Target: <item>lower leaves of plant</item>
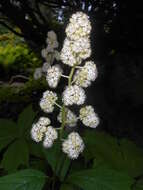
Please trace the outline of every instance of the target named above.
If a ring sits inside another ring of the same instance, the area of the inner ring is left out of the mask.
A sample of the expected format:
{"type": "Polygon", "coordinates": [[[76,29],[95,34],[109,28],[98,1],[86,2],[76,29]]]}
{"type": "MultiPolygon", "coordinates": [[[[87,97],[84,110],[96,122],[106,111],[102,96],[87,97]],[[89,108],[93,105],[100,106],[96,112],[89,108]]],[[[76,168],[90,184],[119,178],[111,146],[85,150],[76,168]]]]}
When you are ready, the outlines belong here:
{"type": "Polygon", "coordinates": [[[10,175],[5,176],[0,178],[0,189],[3,190],[42,190],[43,187],[45,182],[45,178],[46,178],[45,174],[37,170],[26,169],[28,170],[23,170],[10,175]]]}
{"type": "Polygon", "coordinates": [[[132,185],[134,181],[133,179],[124,173],[121,173],[106,167],[98,167],[94,169],[85,170],[73,173],[67,179],[67,183],[73,184],[78,186],[86,190],[86,189],[91,190],[130,190],[132,185]]]}

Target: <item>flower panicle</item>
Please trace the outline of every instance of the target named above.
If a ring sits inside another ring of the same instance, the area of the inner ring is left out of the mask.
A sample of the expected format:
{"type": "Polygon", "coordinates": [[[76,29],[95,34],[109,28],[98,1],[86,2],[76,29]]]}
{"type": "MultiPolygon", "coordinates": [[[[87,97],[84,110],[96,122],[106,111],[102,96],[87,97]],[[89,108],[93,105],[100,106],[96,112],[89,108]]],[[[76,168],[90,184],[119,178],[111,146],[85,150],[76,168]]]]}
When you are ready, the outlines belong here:
{"type": "MultiPolygon", "coordinates": [[[[49,65],[47,66],[44,62],[44,71],[46,74],[46,79],[48,84],[50,88],[56,88],[62,76],[67,80],[67,86],[65,86],[64,90],[60,98],[62,101],[62,105],[57,104],[58,98],[57,93],[53,92],[52,90],[48,90],[44,92],[39,104],[42,110],[46,113],[52,113],[56,105],[60,110],[57,119],[61,124],[61,128],[55,128],[51,126],[51,121],[45,117],[41,117],[38,122],[33,124],[31,131],[31,136],[34,141],[38,142],[43,141],[43,146],[46,148],[51,148],[55,140],[58,139],[58,129],[60,134],[59,140],[62,140],[62,150],[69,158],[73,159],[77,159],[83,151],[85,147],[84,142],[79,133],[75,132],[74,128],[80,120],[85,126],[92,128],[96,128],[99,124],[100,120],[94,109],[91,105],[83,105],[87,99],[84,88],[87,88],[97,78],[98,74],[96,64],[92,61],[87,61],[85,60],[91,56],[91,45],[90,41],[91,25],[89,18],[84,12],[78,12],[73,14],[70,19],[65,31],[66,35],[61,52],[59,57],[63,64],[67,65],[72,69],[68,76],[64,75],[62,65],[57,64],[55,65],[49,65]],[[72,131],[65,140],[62,139],[62,134],[65,126],[71,127],[72,131]],[[81,106],[78,117],[69,107],[74,105],[81,106]],[[83,66],[83,61],[85,62],[83,66]]],[[[47,52],[51,54],[55,51],[57,55],[57,52],[58,44],[56,35],[53,31],[49,31],[47,35],[47,48],[42,50],[42,54],[43,58],[47,59],[47,52]]]]}

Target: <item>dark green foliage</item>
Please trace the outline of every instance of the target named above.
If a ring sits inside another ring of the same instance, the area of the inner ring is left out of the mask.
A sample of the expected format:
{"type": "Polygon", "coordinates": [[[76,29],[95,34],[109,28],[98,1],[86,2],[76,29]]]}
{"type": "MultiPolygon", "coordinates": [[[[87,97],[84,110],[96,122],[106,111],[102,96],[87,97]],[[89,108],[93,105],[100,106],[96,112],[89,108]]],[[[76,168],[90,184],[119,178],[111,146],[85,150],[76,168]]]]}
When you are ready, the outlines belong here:
{"type": "Polygon", "coordinates": [[[45,177],[44,173],[40,172],[41,171],[26,169],[28,170],[23,170],[10,175],[6,176],[0,178],[0,189],[5,190],[42,190],[42,188],[45,182],[45,177]]]}
{"type": "Polygon", "coordinates": [[[84,151],[84,156],[87,162],[92,159],[94,159],[94,166],[98,165],[99,164],[104,165],[108,165],[114,169],[125,172],[129,175],[133,177],[137,177],[143,174],[143,151],[140,147],[139,149],[134,143],[125,139],[118,140],[105,133],[103,133],[87,131],[87,133],[85,133],[85,141],[88,148],[84,151]]]}
{"type": "Polygon", "coordinates": [[[0,120],[0,124],[1,136],[0,141],[1,139],[1,150],[6,147],[7,148],[5,152],[4,153],[3,158],[1,163],[1,167],[5,169],[6,171],[10,172],[14,171],[20,167],[22,165],[26,167],[28,167],[29,161],[29,153],[28,142],[26,141],[27,133],[29,134],[30,132],[31,126],[35,117],[36,113],[33,112],[32,107],[33,106],[28,106],[20,115],[17,124],[12,122],[10,122],[7,120],[0,120]]]}
{"type": "Polygon", "coordinates": [[[68,183],[74,184],[84,189],[93,190],[97,189],[98,190],[122,190],[130,190],[130,188],[133,182],[133,179],[127,175],[123,173],[118,172],[114,170],[104,167],[101,166],[94,169],[85,170],[74,173],[70,175],[69,176],[67,180],[68,183]]]}
{"type": "Polygon", "coordinates": [[[9,85],[4,85],[0,87],[0,102],[5,102],[5,101],[10,103],[12,102],[16,103],[17,102],[23,103],[27,102],[31,103],[33,100],[33,98],[39,100],[37,99],[41,97],[35,96],[34,97],[34,93],[38,95],[38,93],[43,92],[43,89],[46,89],[47,85],[46,81],[45,79],[35,80],[31,78],[28,82],[24,83],[22,83],[22,85],[13,86],[8,84],[9,85]]]}

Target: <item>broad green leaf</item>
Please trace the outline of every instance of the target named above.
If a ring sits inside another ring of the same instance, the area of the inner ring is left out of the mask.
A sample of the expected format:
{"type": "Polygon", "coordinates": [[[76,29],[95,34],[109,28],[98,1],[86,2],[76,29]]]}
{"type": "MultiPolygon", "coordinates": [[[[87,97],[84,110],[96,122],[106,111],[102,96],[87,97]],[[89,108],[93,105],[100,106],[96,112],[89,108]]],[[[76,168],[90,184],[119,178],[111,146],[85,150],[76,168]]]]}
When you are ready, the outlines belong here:
{"type": "Polygon", "coordinates": [[[0,189],[3,190],[42,190],[43,187],[45,182],[45,177],[44,173],[41,172],[37,170],[26,169],[28,170],[23,170],[10,175],[5,176],[0,178],[0,189]]]}
{"type": "Polygon", "coordinates": [[[20,136],[22,136],[31,129],[34,118],[35,118],[36,114],[33,110],[32,107],[32,105],[31,105],[27,107],[26,107],[23,112],[19,115],[18,121],[18,125],[19,131],[20,136]]]}
{"type": "Polygon", "coordinates": [[[97,158],[98,160],[103,159],[107,162],[111,163],[112,166],[118,167],[121,159],[122,159],[122,155],[120,149],[120,148],[118,145],[117,139],[116,139],[105,133],[101,132],[99,132],[87,131],[84,138],[85,142],[87,148],[85,149],[84,154],[85,158],[89,159],[92,158],[97,158]]]}
{"type": "Polygon", "coordinates": [[[94,166],[96,166],[99,164],[109,165],[111,167],[119,171],[123,171],[127,172],[130,176],[136,177],[142,174],[143,174],[143,161],[142,163],[143,157],[143,149],[139,148],[133,143],[127,140],[118,140],[105,133],[101,132],[93,132],[89,131],[85,134],[84,141],[85,139],[86,148],[84,152],[84,155],[86,160],[91,160],[89,159],[94,158],[94,166]]]}
{"type": "Polygon", "coordinates": [[[44,154],[42,150],[43,146],[42,148],[41,144],[38,143],[38,144],[35,142],[31,140],[29,140],[28,143],[29,151],[31,156],[32,155],[40,158],[44,158],[44,154]]]}
{"type": "Polygon", "coordinates": [[[4,148],[18,136],[18,129],[15,123],[9,120],[4,119],[0,119],[0,150],[2,150],[4,148]]]}
{"type": "Polygon", "coordinates": [[[69,176],[67,180],[67,184],[68,182],[70,183],[78,186],[86,190],[86,189],[91,190],[130,190],[131,186],[133,183],[133,179],[127,175],[105,167],[98,167],[95,169],[85,170],[74,173],[69,176]]]}
{"type": "Polygon", "coordinates": [[[1,163],[1,165],[5,170],[10,171],[8,172],[14,171],[21,165],[28,166],[29,154],[27,143],[22,139],[18,139],[20,140],[17,140],[10,145],[4,154],[3,159],[1,163]]]}
{"type": "Polygon", "coordinates": [[[133,142],[132,142],[124,139],[120,141],[120,149],[122,153],[123,157],[123,159],[121,161],[122,168],[120,169],[123,171],[127,171],[130,175],[134,177],[139,177],[137,176],[143,175],[143,150],[135,145],[133,142]]]}

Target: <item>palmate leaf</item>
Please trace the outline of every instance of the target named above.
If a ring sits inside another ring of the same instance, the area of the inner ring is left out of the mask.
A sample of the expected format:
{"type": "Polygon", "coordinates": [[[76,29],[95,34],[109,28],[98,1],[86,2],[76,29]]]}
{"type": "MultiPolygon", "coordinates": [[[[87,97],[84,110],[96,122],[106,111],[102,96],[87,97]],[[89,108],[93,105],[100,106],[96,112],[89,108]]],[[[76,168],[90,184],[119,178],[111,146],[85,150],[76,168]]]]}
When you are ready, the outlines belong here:
{"type": "Polygon", "coordinates": [[[89,131],[85,134],[84,139],[86,146],[86,148],[84,152],[84,156],[86,160],[91,160],[89,159],[94,158],[95,160],[94,164],[97,165],[100,163],[107,165],[119,171],[123,171],[127,172],[130,176],[136,177],[143,174],[143,161],[142,163],[143,157],[143,149],[139,148],[133,143],[127,140],[118,140],[105,133],[101,132],[93,132],[89,131]]]}
{"type": "Polygon", "coordinates": [[[10,175],[5,176],[0,178],[0,189],[3,190],[42,190],[43,187],[45,182],[45,174],[37,170],[26,169],[28,170],[23,170],[10,175]]]}
{"type": "Polygon", "coordinates": [[[37,114],[33,111],[32,106],[31,104],[30,106],[26,107],[23,112],[19,115],[18,121],[17,125],[18,123],[19,132],[20,136],[22,136],[31,129],[33,121],[36,115],[37,114]]]}
{"type": "Polygon", "coordinates": [[[93,190],[130,190],[131,186],[133,183],[134,182],[132,178],[127,175],[108,168],[106,167],[98,167],[95,169],[84,170],[82,171],[76,172],[72,174],[68,177],[66,182],[72,184],[76,185],[84,189],[93,190]]]}
{"type": "Polygon", "coordinates": [[[17,124],[9,120],[4,119],[0,119],[0,150],[2,150],[4,148],[18,136],[18,129],[16,125],[17,124]]]}
{"type": "Polygon", "coordinates": [[[21,139],[17,140],[10,145],[6,151],[3,156],[3,161],[2,159],[1,166],[6,170],[10,172],[15,170],[21,165],[28,166],[29,156],[29,152],[27,144],[25,140],[24,139],[21,139]]]}

